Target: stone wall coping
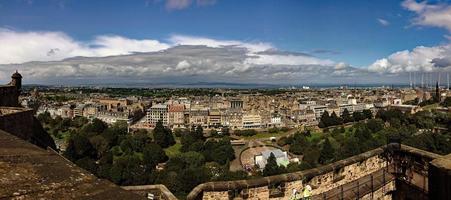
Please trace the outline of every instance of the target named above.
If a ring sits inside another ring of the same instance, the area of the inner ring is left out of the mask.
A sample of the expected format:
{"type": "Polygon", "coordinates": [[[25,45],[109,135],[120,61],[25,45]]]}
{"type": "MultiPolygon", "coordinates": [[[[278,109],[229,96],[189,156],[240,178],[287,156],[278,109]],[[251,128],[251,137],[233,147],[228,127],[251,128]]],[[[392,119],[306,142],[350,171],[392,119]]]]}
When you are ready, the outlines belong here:
{"type": "Polygon", "coordinates": [[[4,116],[11,115],[18,113],[27,112],[32,112],[33,110],[33,109],[18,107],[0,107],[0,116],[4,116]],[[12,110],[17,112],[11,112],[3,113],[2,110],[6,110],[10,111],[12,110]]]}
{"type": "Polygon", "coordinates": [[[405,145],[401,145],[401,151],[403,152],[412,154],[421,156],[422,157],[427,158],[431,160],[432,160],[443,157],[444,156],[434,153],[430,152],[416,148],[409,146],[405,145]]]}
{"type": "Polygon", "coordinates": [[[225,181],[211,182],[203,183],[197,186],[188,194],[187,199],[196,199],[202,192],[207,191],[224,191],[243,188],[250,188],[266,186],[272,184],[276,184],[284,182],[290,182],[300,180],[307,179],[333,171],[336,169],[340,169],[351,164],[363,161],[371,157],[379,155],[383,153],[384,149],[381,147],[374,149],[355,156],[350,157],[330,164],[302,171],[295,172],[277,175],[266,177],[244,180],[230,181],[225,181]]]}
{"type": "Polygon", "coordinates": [[[159,184],[155,184],[157,185],[145,185],[127,186],[123,186],[120,188],[130,191],[134,191],[151,190],[158,190],[165,196],[167,200],[177,200],[177,199],[168,189],[165,185],[159,184]]]}
{"type": "MultiPolygon", "coordinates": [[[[381,155],[387,146],[385,145],[380,147],[354,156],[326,165],[302,171],[295,172],[271,176],[245,180],[225,181],[209,182],[198,185],[188,194],[187,199],[192,200],[196,199],[205,191],[224,191],[238,189],[260,187],[285,182],[289,182],[313,178],[313,177],[331,172],[333,171],[355,163],[361,162],[375,156],[381,155]]],[[[427,158],[432,160],[443,156],[433,153],[412,147],[405,145],[401,145],[400,151],[427,158]]]]}

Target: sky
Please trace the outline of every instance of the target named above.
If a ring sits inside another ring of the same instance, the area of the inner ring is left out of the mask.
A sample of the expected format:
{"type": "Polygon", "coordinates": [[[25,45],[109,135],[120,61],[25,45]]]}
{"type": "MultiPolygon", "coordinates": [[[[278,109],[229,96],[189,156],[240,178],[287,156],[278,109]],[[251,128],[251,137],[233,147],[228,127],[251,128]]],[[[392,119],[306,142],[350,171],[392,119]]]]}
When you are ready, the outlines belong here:
{"type": "Polygon", "coordinates": [[[451,72],[451,1],[383,0],[374,1],[354,0],[343,1],[327,0],[128,0],[0,0],[0,81],[6,82],[13,71],[17,69],[25,76],[25,83],[51,84],[113,82],[175,82],[179,83],[192,82],[268,83],[281,84],[324,83],[408,83],[410,77],[428,76],[432,79],[446,79],[446,73],[451,72]]]}

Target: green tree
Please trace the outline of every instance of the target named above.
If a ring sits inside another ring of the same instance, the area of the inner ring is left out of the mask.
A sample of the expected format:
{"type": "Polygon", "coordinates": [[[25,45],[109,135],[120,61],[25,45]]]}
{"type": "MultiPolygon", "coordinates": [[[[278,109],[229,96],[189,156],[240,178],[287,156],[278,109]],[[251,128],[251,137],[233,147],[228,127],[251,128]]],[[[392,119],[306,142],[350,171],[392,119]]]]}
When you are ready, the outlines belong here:
{"type": "Polygon", "coordinates": [[[201,125],[198,125],[195,130],[194,135],[195,138],[198,139],[199,139],[203,140],[204,138],[203,133],[203,129],[201,125]]]}
{"type": "Polygon", "coordinates": [[[325,164],[328,163],[333,160],[334,156],[334,150],[329,140],[329,138],[326,138],[320,153],[319,159],[319,163],[321,164],[325,164]]]}
{"type": "Polygon", "coordinates": [[[342,114],[342,118],[344,123],[352,122],[353,120],[353,119],[349,112],[347,108],[345,108],[342,114]]]}
{"type": "Polygon", "coordinates": [[[69,159],[73,161],[86,157],[92,158],[96,157],[96,152],[94,148],[87,137],[83,135],[79,134],[74,134],[70,136],[66,150],[64,153],[64,156],[69,159]]]}
{"type": "Polygon", "coordinates": [[[226,126],[224,126],[223,128],[222,126],[221,133],[223,136],[230,136],[230,131],[228,127],[226,126]]]}
{"type": "Polygon", "coordinates": [[[97,135],[90,138],[89,139],[90,142],[96,151],[97,153],[97,157],[100,158],[108,152],[110,148],[108,142],[104,137],[100,135],[97,135]]]}
{"type": "Polygon", "coordinates": [[[108,128],[101,134],[106,140],[111,147],[114,146],[119,145],[123,139],[125,139],[127,135],[127,129],[126,124],[120,123],[116,123],[112,126],[108,128]]]}
{"type": "Polygon", "coordinates": [[[355,111],[357,112],[353,112],[352,116],[354,120],[355,121],[357,122],[365,119],[365,117],[363,113],[364,112],[359,112],[355,111]]]}
{"type": "Polygon", "coordinates": [[[332,112],[332,113],[329,119],[330,119],[330,125],[332,126],[339,125],[343,123],[341,118],[337,116],[338,115],[334,112],[332,112]]]}
{"type": "Polygon", "coordinates": [[[306,148],[310,145],[307,139],[304,134],[298,133],[296,133],[292,136],[291,143],[288,138],[286,142],[290,142],[290,144],[289,151],[297,155],[305,154],[304,153],[306,148]]]}
{"type": "Polygon", "coordinates": [[[180,178],[179,180],[181,184],[183,186],[181,189],[183,194],[187,194],[189,192],[195,187],[200,184],[206,182],[209,178],[207,174],[208,174],[204,168],[205,167],[202,167],[198,168],[190,168],[182,170],[179,174],[180,178]]]}
{"type": "Polygon", "coordinates": [[[447,107],[451,107],[451,97],[446,97],[441,104],[442,106],[447,107]]]}
{"type": "Polygon", "coordinates": [[[100,120],[96,118],[92,120],[92,122],[87,124],[82,128],[82,132],[87,133],[92,133],[99,134],[101,133],[108,127],[107,124],[100,120]]]}
{"type": "Polygon", "coordinates": [[[363,110],[363,115],[364,115],[366,119],[372,119],[373,117],[373,115],[371,111],[372,110],[366,109],[363,110]]]}
{"type": "Polygon", "coordinates": [[[211,129],[210,132],[210,137],[220,137],[220,136],[216,130],[215,129],[211,129]]]}
{"type": "Polygon", "coordinates": [[[186,152],[190,151],[191,148],[190,147],[197,141],[192,134],[184,134],[183,136],[182,134],[181,143],[182,145],[181,150],[182,152],[186,152]]]}
{"type": "Polygon", "coordinates": [[[115,158],[112,166],[110,170],[110,176],[113,181],[117,184],[128,185],[137,185],[145,183],[147,178],[144,168],[142,165],[141,160],[138,155],[126,155],[115,158]]]}
{"type": "Polygon", "coordinates": [[[94,160],[88,157],[83,157],[75,162],[76,165],[88,171],[93,172],[95,173],[97,170],[97,165],[94,160]]]}
{"type": "Polygon", "coordinates": [[[276,158],[273,153],[271,153],[263,170],[263,175],[265,176],[269,176],[279,174],[280,170],[278,165],[276,161],[276,158]]]}
{"type": "Polygon", "coordinates": [[[50,124],[53,120],[49,112],[45,111],[47,112],[40,113],[37,117],[38,120],[42,123],[46,124],[50,124]]]}
{"type": "Polygon", "coordinates": [[[205,160],[204,156],[200,153],[192,151],[191,151],[181,154],[181,155],[184,161],[188,167],[189,168],[198,168],[205,164],[205,160]]]}
{"type": "Polygon", "coordinates": [[[183,129],[179,128],[175,128],[177,129],[174,129],[174,134],[176,137],[180,137],[185,133],[183,129]]]}
{"type": "Polygon", "coordinates": [[[374,133],[380,131],[384,128],[384,122],[382,120],[378,119],[372,119],[368,120],[366,124],[369,129],[374,133]]]}
{"type": "Polygon", "coordinates": [[[89,123],[89,120],[87,118],[78,116],[76,117],[70,122],[70,126],[77,128],[79,128],[89,123]]]}
{"type": "Polygon", "coordinates": [[[230,142],[230,139],[226,138],[224,138],[218,141],[210,140],[205,143],[203,150],[203,154],[205,157],[207,161],[213,161],[223,165],[227,163],[227,161],[232,161],[235,157],[234,151],[230,142]]]}
{"type": "Polygon", "coordinates": [[[154,143],[150,143],[145,146],[143,150],[143,163],[145,167],[147,172],[149,172],[153,170],[158,163],[164,162],[168,160],[168,158],[165,153],[163,149],[158,145],[154,143]]]}
{"type": "Polygon", "coordinates": [[[127,138],[121,141],[120,146],[121,149],[123,153],[125,153],[127,155],[133,154],[134,152],[134,146],[133,139],[131,137],[127,137],[127,138]]]}
{"type": "Polygon", "coordinates": [[[154,130],[153,129],[154,141],[163,148],[166,148],[175,144],[175,142],[174,138],[170,129],[164,127],[162,122],[160,119],[159,123],[158,121],[154,130]]]}
{"type": "Polygon", "coordinates": [[[320,151],[316,145],[310,145],[312,146],[308,146],[304,151],[303,162],[301,163],[302,167],[312,168],[317,166],[318,160],[320,155],[320,151]]]}
{"type": "Polygon", "coordinates": [[[144,131],[139,131],[135,133],[134,133],[132,138],[134,147],[133,146],[134,151],[138,152],[142,152],[144,148],[146,145],[151,143],[152,142],[152,138],[150,136],[147,131],[143,130],[144,131]]]}
{"type": "Polygon", "coordinates": [[[328,111],[324,111],[324,112],[321,116],[319,124],[319,127],[322,128],[326,127],[331,126],[332,123],[331,122],[330,117],[328,111]]]}

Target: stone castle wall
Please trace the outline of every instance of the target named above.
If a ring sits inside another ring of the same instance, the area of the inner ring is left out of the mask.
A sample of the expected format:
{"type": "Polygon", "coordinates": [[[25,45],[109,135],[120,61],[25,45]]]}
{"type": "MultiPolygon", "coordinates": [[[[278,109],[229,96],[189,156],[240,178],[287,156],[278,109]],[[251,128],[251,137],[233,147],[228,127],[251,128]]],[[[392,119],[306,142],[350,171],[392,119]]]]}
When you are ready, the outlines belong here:
{"type": "Polygon", "coordinates": [[[309,181],[305,184],[309,184],[314,188],[317,188],[313,190],[313,195],[320,194],[329,190],[358,179],[373,173],[381,169],[385,166],[384,160],[378,155],[371,157],[366,160],[348,165],[342,168],[338,168],[333,171],[327,172],[324,174],[314,177],[309,181]]]}
{"type": "MultiPolygon", "coordinates": [[[[357,192],[357,188],[361,188],[360,199],[392,199],[397,197],[391,196],[397,193],[397,185],[395,179],[389,171],[399,168],[399,160],[406,159],[413,161],[413,169],[419,172],[423,171],[427,172],[428,166],[441,159],[449,158],[451,161],[451,154],[447,157],[404,145],[396,145],[390,144],[388,150],[384,152],[382,147],[327,165],[316,168],[298,172],[248,180],[228,181],[204,183],[193,189],[187,198],[188,200],[200,199],[210,200],[215,199],[264,199],[281,200],[290,199],[293,188],[300,192],[307,183],[313,187],[313,195],[321,199],[326,195],[327,199],[336,198],[340,198],[340,187],[347,184],[348,188],[348,195],[354,196],[358,193],[349,194],[349,192],[357,192]],[[376,186],[372,192],[368,190],[368,184],[372,183],[374,177],[376,186]],[[279,188],[279,195],[273,195],[274,188],[279,188]],[[384,160],[382,155],[389,156],[389,162],[384,160]],[[422,168],[418,171],[415,166],[422,168]],[[385,168],[388,163],[390,168],[385,168]]],[[[440,188],[438,182],[446,182],[444,181],[429,182],[429,187],[434,184],[440,188]]],[[[430,167],[429,172],[434,171],[434,167],[430,167]]],[[[439,191],[449,191],[444,188],[439,191]]],[[[445,177],[441,175],[436,177],[445,177]]]]}
{"type": "Polygon", "coordinates": [[[38,120],[34,117],[34,113],[32,109],[28,109],[19,107],[0,107],[0,130],[3,130],[16,136],[31,143],[44,148],[50,147],[51,148],[56,149],[56,145],[51,137],[44,129],[38,120]]]}
{"type": "Polygon", "coordinates": [[[385,167],[386,164],[380,155],[382,154],[383,150],[380,148],[343,160],[324,166],[304,171],[267,177],[256,179],[235,181],[215,182],[201,184],[192,191],[187,199],[202,199],[206,200],[238,198],[253,199],[272,199],[276,200],[289,199],[293,190],[302,191],[304,186],[308,184],[313,188],[312,194],[315,195],[328,191],[339,186],[353,181],[373,173],[385,167]],[[272,191],[276,190],[280,194],[274,195],[272,191]]]}
{"type": "Polygon", "coordinates": [[[28,109],[17,107],[0,107],[0,129],[13,134],[25,140],[29,140],[32,136],[33,132],[33,109],[28,109]]]}
{"type": "Polygon", "coordinates": [[[19,92],[18,92],[16,87],[14,86],[7,85],[5,86],[0,86],[0,106],[18,106],[18,100],[19,92]]]}

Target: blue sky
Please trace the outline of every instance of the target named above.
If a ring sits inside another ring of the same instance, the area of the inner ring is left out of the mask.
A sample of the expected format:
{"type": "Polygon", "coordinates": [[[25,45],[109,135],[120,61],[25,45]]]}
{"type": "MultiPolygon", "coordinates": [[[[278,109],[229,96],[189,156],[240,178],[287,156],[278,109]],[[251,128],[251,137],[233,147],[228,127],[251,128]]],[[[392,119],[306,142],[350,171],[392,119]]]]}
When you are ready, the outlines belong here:
{"type": "MultiPolygon", "coordinates": [[[[442,7],[444,14],[448,14],[449,1],[421,1],[408,0],[404,1],[386,0],[371,1],[357,0],[340,1],[332,0],[183,0],[133,0],[129,1],[99,0],[0,0],[0,28],[18,33],[29,32],[61,32],[72,40],[83,43],[94,40],[99,36],[114,35],[137,40],[151,39],[170,44],[171,36],[178,35],[207,38],[218,40],[232,40],[247,43],[268,43],[281,51],[302,52],[318,58],[342,62],[357,68],[366,68],[378,60],[400,51],[407,50],[411,51],[419,46],[434,47],[449,44],[449,37],[448,21],[418,23],[414,21],[428,10],[436,7],[425,7],[438,5],[442,7]],[[420,11],[414,8],[419,5],[424,5],[424,9],[420,11]]],[[[31,57],[23,61],[32,61],[31,57]]]]}
{"type": "Polygon", "coordinates": [[[421,28],[409,26],[413,14],[402,8],[400,1],[388,0],[369,1],[355,0],[343,2],[332,0],[325,1],[311,0],[254,0],[244,1],[240,0],[218,1],[213,5],[207,6],[201,6],[193,5],[181,10],[169,10],[163,2],[138,0],[124,1],[101,0],[97,1],[88,0],[66,1],[48,0],[38,1],[1,1],[0,26],[23,30],[35,30],[62,31],[77,39],[88,40],[96,35],[113,34],[134,38],[153,38],[163,40],[172,34],[182,34],[209,37],[219,39],[227,39],[270,42],[279,48],[292,51],[310,52],[316,50],[330,50],[339,53],[325,56],[345,61],[356,66],[368,65],[378,58],[386,56],[398,50],[409,49],[419,45],[430,46],[445,42],[446,31],[438,28],[421,28]],[[384,26],[377,22],[377,18],[387,20],[390,25],[384,26]]]}

